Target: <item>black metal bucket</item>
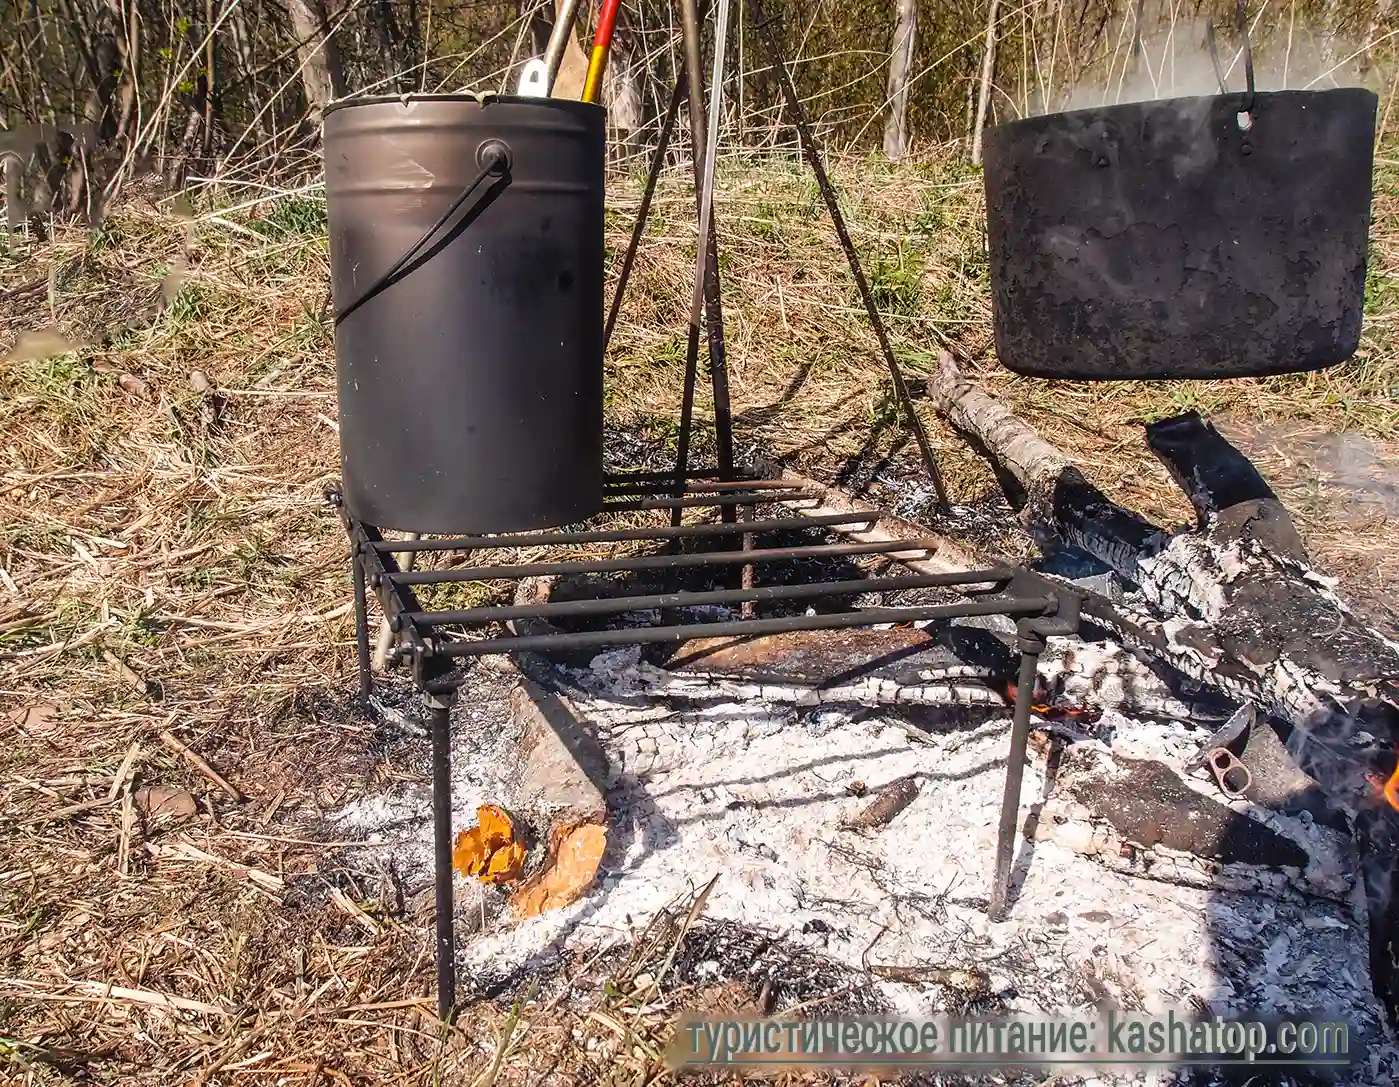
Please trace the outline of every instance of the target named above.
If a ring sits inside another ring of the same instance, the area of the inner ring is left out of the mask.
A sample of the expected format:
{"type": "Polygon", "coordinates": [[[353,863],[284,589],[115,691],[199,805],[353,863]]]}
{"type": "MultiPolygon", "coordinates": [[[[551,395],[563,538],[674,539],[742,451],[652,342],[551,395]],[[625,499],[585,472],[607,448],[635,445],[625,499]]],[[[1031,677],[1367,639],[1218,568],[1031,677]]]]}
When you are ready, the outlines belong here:
{"type": "Polygon", "coordinates": [[[353,516],[380,527],[420,533],[471,534],[546,528],[585,520],[602,508],[602,345],[605,113],[601,106],[548,98],[424,96],[348,101],[326,110],[324,139],[344,501],[353,516]]]}
{"type": "Polygon", "coordinates": [[[1040,116],[1000,125],[985,134],[984,177],[997,356],[1005,367],[1022,375],[1078,380],[1245,377],[1322,369],[1350,359],[1359,344],[1364,297],[1377,97],[1364,89],[1330,89],[1171,99],[1040,116]]]}

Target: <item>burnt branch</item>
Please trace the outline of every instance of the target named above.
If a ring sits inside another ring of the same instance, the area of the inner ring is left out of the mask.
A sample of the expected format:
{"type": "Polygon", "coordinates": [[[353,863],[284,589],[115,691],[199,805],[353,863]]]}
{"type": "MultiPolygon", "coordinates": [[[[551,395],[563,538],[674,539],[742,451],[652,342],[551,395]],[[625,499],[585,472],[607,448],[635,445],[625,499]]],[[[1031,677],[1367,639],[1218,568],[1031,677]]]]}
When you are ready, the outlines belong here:
{"type": "Polygon", "coordinates": [[[965,379],[946,352],[931,386],[938,409],[957,429],[971,436],[1026,493],[1024,516],[1041,534],[1073,545],[1104,561],[1137,587],[1155,615],[1134,616],[1101,601],[1090,601],[1084,612],[1122,636],[1127,643],[1236,698],[1244,698],[1303,730],[1318,714],[1342,712],[1368,698],[1396,701],[1399,647],[1360,620],[1334,592],[1331,582],[1309,567],[1292,519],[1247,459],[1197,416],[1170,420],[1149,433],[1148,441],[1187,490],[1204,530],[1170,534],[1110,500],[1063,455],[1003,405],[965,379]]]}
{"type": "Polygon", "coordinates": [[[1146,443],[1188,498],[1198,517],[1198,528],[1218,543],[1246,539],[1255,540],[1273,554],[1298,562],[1307,562],[1306,548],[1287,511],[1253,464],[1198,412],[1193,411],[1149,424],[1146,429],[1146,443]]]}

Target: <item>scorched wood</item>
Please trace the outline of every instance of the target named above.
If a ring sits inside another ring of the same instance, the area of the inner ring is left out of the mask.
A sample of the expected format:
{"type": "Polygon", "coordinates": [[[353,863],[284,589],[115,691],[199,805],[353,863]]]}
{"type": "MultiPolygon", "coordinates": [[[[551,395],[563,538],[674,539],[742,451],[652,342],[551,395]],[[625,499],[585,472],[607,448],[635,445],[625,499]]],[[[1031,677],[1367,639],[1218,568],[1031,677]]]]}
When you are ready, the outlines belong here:
{"type": "Polygon", "coordinates": [[[963,376],[947,352],[930,387],[942,415],[981,446],[1015,483],[1027,523],[1040,539],[1064,541],[1104,561],[1136,586],[1154,615],[1133,614],[1103,598],[1085,601],[1082,611],[1131,646],[1235,697],[1253,702],[1298,729],[1294,753],[1335,804],[1348,812],[1364,878],[1370,932],[1372,985],[1393,1026],[1399,1029],[1399,855],[1399,805],[1375,800],[1376,789],[1354,759],[1339,754],[1360,737],[1384,736],[1392,746],[1399,731],[1399,647],[1357,618],[1332,589],[1334,584],[1312,569],[1291,517],[1254,467],[1196,412],[1152,424],[1146,443],[1189,497],[1198,522],[1192,531],[1171,533],[1110,501],[1063,454],[963,376]]]}
{"type": "Polygon", "coordinates": [[[1130,644],[1235,697],[1249,700],[1302,729],[1315,714],[1346,707],[1367,696],[1396,701],[1399,647],[1357,618],[1335,593],[1330,582],[1308,566],[1301,541],[1285,509],[1245,457],[1194,412],[1151,426],[1147,442],[1188,494],[1200,522],[1194,531],[1172,533],[1111,501],[1058,450],[989,395],[968,382],[946,352],[930,387],[942,415],[982,446],[1019,489],[1024,516],[1039,538],[1073,545],[1104,561],[1137,587],[1155,615],[1137,615],[1102,600],[1090,600],[1083,611],[1130,644]]]}

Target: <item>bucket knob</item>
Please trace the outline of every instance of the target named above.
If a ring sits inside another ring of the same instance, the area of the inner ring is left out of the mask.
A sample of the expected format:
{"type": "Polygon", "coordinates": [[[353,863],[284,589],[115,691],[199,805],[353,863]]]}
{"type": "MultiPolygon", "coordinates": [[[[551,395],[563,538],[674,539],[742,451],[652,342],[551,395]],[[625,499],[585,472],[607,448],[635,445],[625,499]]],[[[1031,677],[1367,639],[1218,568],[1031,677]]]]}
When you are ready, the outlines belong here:
{"type": "Polygon", "coordinates": [[[510,170],[512,163],[512,157],[509,147],[504,141],[497,139],[488,139],[478,146],[476,157],[477,164],[482,170],[495,174],[504,174],[510,170]]]}

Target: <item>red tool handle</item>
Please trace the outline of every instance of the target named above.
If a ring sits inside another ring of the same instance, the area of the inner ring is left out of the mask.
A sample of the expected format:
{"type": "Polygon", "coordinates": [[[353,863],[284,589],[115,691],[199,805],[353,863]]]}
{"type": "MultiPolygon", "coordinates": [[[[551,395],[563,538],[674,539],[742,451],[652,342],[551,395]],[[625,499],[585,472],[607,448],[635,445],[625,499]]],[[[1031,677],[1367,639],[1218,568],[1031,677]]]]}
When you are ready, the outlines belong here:
{"type": "Polygon", "coordinates": [[[620,6],[620,0],[603,0],[581,101],[595,102],[601,87],[601,82],[620,6]]]}

